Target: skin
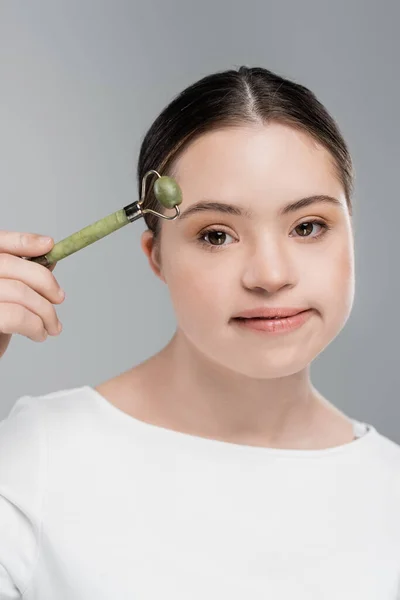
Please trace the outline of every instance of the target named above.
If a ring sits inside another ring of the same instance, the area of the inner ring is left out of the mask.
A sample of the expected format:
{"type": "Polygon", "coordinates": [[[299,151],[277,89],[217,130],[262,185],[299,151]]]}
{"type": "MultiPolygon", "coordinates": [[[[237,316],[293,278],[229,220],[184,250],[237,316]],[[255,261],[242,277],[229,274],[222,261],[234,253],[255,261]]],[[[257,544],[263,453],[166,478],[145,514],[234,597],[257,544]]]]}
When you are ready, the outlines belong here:
{"type": "Polygon", "coordinates": [[[310,364],[341,332],[350,314],[354,297],[354,250],[352,225],[343,188],[335,172],[331,155],[307,134],[277,123],[226,128],[205,134],[188,146],[176,162],[173,175],[182,189],[181,213],[200,200],[207,199],[239,205],[254,212],[253,218],[208,211],[161,224],[161,239],[156,244],[150,231],[143,232],[141,244],[152,270],[168,287],[177,322],[177,329],[172,339],[160,352],[126,372],[98,386],[97,391],[121,409],[135,417],[159,426],[203,437],[241,444],[280,448],[317,449],[348,443],[354,438],[350,419],[317,391],[310,380],[310,364]],[[259,307],[299,307],[313,309],[312,316],[301,328],[288,334],[276,336],[245,330],[232,323],[231,317],[244,309],[259,307]],[[340,200],[340,206],[318,203],[283,216],[278,215],[279,209],[290,202],[315,194],[327,194],[340,200]],[[198,236],[209,226],[225,233],[222,246],[216,246],[215,235],[205,236],[209,246],[199,245],[198,236]],[[326,233],[319,224],[311,226],[304,238],[300,224],[316,218],[331,226],[326,233]]]}

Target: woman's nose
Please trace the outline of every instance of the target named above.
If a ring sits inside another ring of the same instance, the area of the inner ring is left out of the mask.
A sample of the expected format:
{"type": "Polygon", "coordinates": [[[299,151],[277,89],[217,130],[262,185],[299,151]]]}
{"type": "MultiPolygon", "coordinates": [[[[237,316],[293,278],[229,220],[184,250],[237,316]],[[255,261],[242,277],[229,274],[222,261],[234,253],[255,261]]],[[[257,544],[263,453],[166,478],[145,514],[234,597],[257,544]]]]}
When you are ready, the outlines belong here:
{"type": "Polygon", "coordinates": [[[242,275],[242,281],[244,286],[248,289],[261,289],[271,293],[275,292],[286,286],[291,286],[296,283],[295,270],[293,262],[287,249],[276,243],[264,243],[253,250],[253,252],[246,257],[242,275]]]}

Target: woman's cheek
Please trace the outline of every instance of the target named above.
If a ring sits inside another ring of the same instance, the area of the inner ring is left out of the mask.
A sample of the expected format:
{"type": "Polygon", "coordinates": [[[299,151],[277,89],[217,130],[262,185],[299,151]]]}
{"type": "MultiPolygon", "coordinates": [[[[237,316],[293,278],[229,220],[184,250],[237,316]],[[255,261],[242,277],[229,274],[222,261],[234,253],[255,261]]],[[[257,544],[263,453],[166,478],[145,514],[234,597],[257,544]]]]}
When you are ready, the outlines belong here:
{"type": "Polygon", "coordinates": [[[170,276],[166,275],[166,281],[169,288],[171,299],[177,313],[177,317],[183,325],[183,320],[192,326],[201,327],[215,320],[218,314],[225,315],[229,307],[229,287],[228,282],[224,279],[220,269],[210,267],[209,263],[203,264],[190,264],[179,260],[170,271],[170,276]]]}
{"type": "Polygon", "coordinates": [[[334,253],[331,261],[328,262],[329,267],[321,271],[321,278],[316,284],[316,293],[318,293],[318,287],[323,296],[323,303],[327,307],[334,320],[344,324],[349,316],[353,304],[354,296],[354,261],[353,252],[351,246],[344,244],[334,253]]]}

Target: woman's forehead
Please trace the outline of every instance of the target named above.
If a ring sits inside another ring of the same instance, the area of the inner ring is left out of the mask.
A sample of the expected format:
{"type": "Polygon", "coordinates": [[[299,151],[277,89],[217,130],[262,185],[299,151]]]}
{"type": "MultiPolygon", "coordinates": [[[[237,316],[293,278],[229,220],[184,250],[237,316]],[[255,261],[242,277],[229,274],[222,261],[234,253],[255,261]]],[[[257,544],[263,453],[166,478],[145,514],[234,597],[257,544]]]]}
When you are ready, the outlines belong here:
{"type": "Polygon", "coordinates": [[[175,165],[174,174],[180,185],[183,193],[182,212],[191,205],[203,201],[210,201],[256,205],[268,201],[282,206],[288,202],[315,195],[344,196],[344,191],[338,178],[333,159],[328,151],[316,142],[307,134],[279,124],[272,124],[265,126],[238,127],[209,132],[201,136],[185,149],[175,165]]]}
{"type": "Polygon", "coordinates": [[[218,186],[219,181],[226,188],[229,184],[229,178],[237,185],[238,181],[260,183],[265,189],[265,182],[269,182],[270,187],[276,181],[279,186],[290,176],[299,179],[298,183],[305,179],[320,179],[334,176],[333,160],[329,152],[308,134],[277,123],[273,123],[266,125],[256,125],[226,128],[205,133],[188,145],[174,164],[174,175],[182,184],[190,181],[199,185],[202,181],[206,184],[211,181],[218,186]]]}

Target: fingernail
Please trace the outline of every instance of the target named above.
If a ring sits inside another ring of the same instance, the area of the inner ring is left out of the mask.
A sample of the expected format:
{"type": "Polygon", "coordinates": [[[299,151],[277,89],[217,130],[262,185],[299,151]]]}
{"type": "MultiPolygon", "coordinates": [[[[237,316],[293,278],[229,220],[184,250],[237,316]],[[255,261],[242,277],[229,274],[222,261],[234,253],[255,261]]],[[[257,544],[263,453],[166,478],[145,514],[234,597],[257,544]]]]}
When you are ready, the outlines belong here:
{"type": "Polygon", "coordinates": [[[39,243],[44,245],[50,243],[51,239],[50,237],[44,236],[40,236],[39,239],[39,243]]]}
{"type": "Polygon", "coordinates": [[[58,328],[57,329],[59,334],[61,332],[63,327],[60,321],[58,324],[58,328]]]}
{"type": "Polygon", "coordinates": [[[60,288],[58,291],[58,295],[60,299],[64,299],[65,298],[65,294],[64,290],[60,288]]]}

